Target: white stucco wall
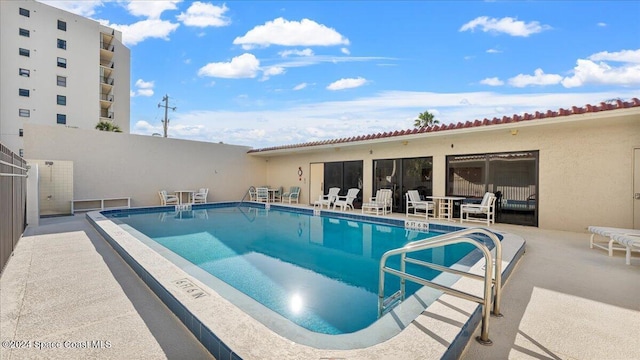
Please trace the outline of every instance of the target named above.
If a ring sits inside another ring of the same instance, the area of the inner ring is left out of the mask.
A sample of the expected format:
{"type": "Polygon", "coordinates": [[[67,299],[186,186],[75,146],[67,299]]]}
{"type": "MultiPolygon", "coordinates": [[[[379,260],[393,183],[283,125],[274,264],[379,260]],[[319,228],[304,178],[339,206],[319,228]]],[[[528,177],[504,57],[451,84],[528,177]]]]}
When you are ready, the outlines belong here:
{"type": "Polygon", "coordinates": [[[301,184],[302,190],[301,202],[309,204],[309,192],[308,175],[310,163],[352,160],[363,160],[364,169],[364,198],[370,197],[372,188],[372,164],[374,159],[403,158],[425,156],[433,156],[433,177],[434,195],[445,195],[446,156],[471,154],[535,150],[539,151],[539,228],[584,231],[588,225],[597,225],[633,228],[633,148],[640,148],[640,108],[634,108],[509,124],[407,136],[348,144],[341,144],[258,153],[252,155],[268,160],[267,181],[271,186],[289,186],[301,184]],[[303,182],[298,181],[297,170],[300,165],[305,171],[303,182]],[[512,130],[517,130],[517,134],[512,136],[512,130]]]}
{"type": "Polygon", "coordinates": [[[248,147],[109,132],[42,125],[27,125],[25,132],[25,159],[74,161],[74,199],[110,198],[115,197],[132,197],[132,206],[159,205],[158,190],[164,189],[168,191],[196,189],[203,187],[209,188],[208,201],[240,200],[250,186],[266,182],[266,164],[265,160],[246,155],[248,147]]]}

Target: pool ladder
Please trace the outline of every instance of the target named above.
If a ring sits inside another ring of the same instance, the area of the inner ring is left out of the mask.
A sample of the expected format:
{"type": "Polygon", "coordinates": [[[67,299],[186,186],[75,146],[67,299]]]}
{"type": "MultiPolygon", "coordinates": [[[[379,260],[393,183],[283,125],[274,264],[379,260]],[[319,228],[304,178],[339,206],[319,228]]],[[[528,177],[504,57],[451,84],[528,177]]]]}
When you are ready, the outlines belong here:
{"type": "Polygon", "coordinates": [[[481,334],[475,339],[484,346],[493,344],[488,335],[490,308],[493,301],[493,308],[491,312],[495,316],[500,317],[500,305],[502,282],[501,276],[502,272],[502,252],[501,243],[496,234],[483,228],[470,228],[426,239],[411,242],[401,248],[389,250],[383,254],[380,261],[379,274],[378,315],[380,317],[405,298],[405,281],[407,280],[442,291],[445,293],[482,304],[482,317],[481,334]],[[484,276],[475,274],[412,258],[406,255],[410,253],[459,243],[470,243],[481,251],[485,259],[484,276]],[[410,263],[431,268],[432,269],[484,281],[483,293],[482,297],[436,283],[406,272],[406,263],[410,263]],[[384,294],[385,272],[400,277],[400,290],[385,299],[384,294]],[[492,258],[491,252],[486,245],[470,237],[477,234],[485,235],[493,242],[495,249],[495,262],[492,258]],[[400,270],[385,266],[389,256],[400,255],[400,270]]]}

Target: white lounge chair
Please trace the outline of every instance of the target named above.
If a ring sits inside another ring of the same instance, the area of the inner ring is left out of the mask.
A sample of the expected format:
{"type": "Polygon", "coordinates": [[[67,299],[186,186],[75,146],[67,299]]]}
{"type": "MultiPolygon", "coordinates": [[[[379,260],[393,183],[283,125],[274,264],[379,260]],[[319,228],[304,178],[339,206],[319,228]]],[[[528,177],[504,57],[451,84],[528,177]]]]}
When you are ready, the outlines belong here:
{"type": "Polygon", "coordinates": [[[486,221],[488,227],[495,222],[495,207],[496,195],[488,191],[483,197],[481,204],[462,204],[460,208],[460,222],[467,221],[484,222],[486,221]],[[482,216],[484,219],[477,217],[469,217],[470,214],[477,216],[478,215],[482,216]]]}
{"type": "Polygon", "coordinates": [[[435,202],[429,201],[421,200],[418,190],[408,190],[406,196],[406,216],[417,216],[424,217],[427,219],[431,216],[432,218],[435,217],[435,202]]]}
{"type": "Polygon", "coordinates": [[[613,234],[612,238],[618,243],[623,246],[626,251],[626,264],[629,265],[631,264],[631,251],[640,251],[640,235],[613,234]]]}
{"type": "Polygon", "coordinates": [[[321,208],[326,205],[327,209],[331,208],[330,207],[336,200],[340,191],[340,188],[336,187],[334,187],[329,189],[329,191],[327,195],[320,195],[319,200],[314,201],[314,208],[317,206],[321,208]]]}
{"type": "Polygon", "coordinates": [[[281,202],[285,202],[286,199],[290,205],[294,200],[296,203],[300,203],[299,202],[300,187],[296,186],[291,186],[289,192],[286,192],[281,195],[281,202]]]}
{"type": "Polygon", "coordinates": [[[384,216],[387,212],[391,213],[391,205],[392,193],[391,189],[380,189],[376,192],[376,196],[371,198],[369,202],[364,203],[362,206],[362,213],[374,213],[379,216],[381,211],[384,216]]]}
{"type": "Polygon", "coordinates": [[[161,201],[161,205],[163,206],[170,205],[178,205],[179,203],[179,199],[176,195],[168,194],[166,190],[160,190],[158,193],[161,201]]]}
{"type": "Polygon", "coordinates": [[[259,187],[257,188],[256,189],[256,201],[259,202],[269,202],[269,192],[267,187],[259,187]]]}
{"type": "Polygon", "coordinates": [[[357,196],[360,191],[360,189],[356,188],[350,188],[346,196],[338,196],[336,200],[333,205],[334,210],[339,206],[343,212],[351,208],[352,210],[354,209],[353,205],[353,201],[355,200],[357,196]]]}
{"type": "Polygon", "coordinates": [[[602,249],[607,250],[609,256],[613,256],[613,250],[626,250],[627,248],[623,246],[617,246],[613,237],[615,235],[625,235],[640,236],[640,230],[633,229],[617,228],[611,227],[593,226],[589,226],[588,231],[592,233],[590,239],[590,249],[596,247],[602,249]],[[603,242],[599,241],[596,237],[598,235],[607,239],[603,242]]]}
{"type": "Polygon", "coordinates": [[[194,193],[193,198],[193,203],[206,203],[207,201],[207,197],[209,189],[207,188],[200,188],[198,192],[194,193]]]}

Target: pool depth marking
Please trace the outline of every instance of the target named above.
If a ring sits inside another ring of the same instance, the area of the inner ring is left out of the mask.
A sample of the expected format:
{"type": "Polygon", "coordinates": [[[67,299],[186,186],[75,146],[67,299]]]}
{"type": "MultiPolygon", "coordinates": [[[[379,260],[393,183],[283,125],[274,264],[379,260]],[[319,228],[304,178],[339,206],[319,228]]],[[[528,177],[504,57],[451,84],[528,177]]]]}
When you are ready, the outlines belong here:
{"type": "Polygon", "coordinates": [[[191,282],[189,279],[184,278],[182,279],[172,281],[172,283],[189,295],[195,299],[203,297],[208,296],[208,293],[207,293],[199,287],[191,282]]]}

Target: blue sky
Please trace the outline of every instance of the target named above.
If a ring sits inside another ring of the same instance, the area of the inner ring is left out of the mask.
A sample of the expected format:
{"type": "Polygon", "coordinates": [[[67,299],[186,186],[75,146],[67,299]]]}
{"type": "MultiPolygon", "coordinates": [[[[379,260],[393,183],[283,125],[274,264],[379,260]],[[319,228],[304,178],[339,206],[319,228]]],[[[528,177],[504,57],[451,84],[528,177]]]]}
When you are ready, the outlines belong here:
{"type": "Polygon", "coordinates": [[[42,2],[91,18],[122,31],[124,43],[131,49],[131,133],[144,134],[162,133],[163,110],[157,107],[166,93],[177,110],[169,113],[169,137],[243,145],[260,148],[413,128],[413,120],[424,110],[434,113],[442,124],[599,103],[610,99],[640,97],[640,1],[264,1],[195,2],[189,1],[46,1],[42,2]]]}

